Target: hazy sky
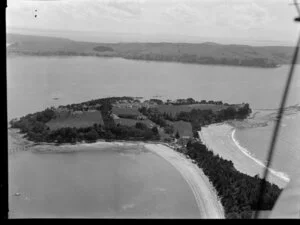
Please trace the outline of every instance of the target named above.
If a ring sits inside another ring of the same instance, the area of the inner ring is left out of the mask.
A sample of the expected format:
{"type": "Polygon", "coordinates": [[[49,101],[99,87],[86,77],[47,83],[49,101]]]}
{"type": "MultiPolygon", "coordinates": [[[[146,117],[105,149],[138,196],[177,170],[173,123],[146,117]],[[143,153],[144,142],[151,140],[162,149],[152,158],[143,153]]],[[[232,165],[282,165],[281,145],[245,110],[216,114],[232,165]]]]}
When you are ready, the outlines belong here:
{"type": "MultiPolygon", "coordinates": [[[[176,41],[192,40],[192,37],[200,37],[209,40],[209,38],[221,38],[231,40],[239,39],[276,42],[284,42],[294,44],[299,31],[300,24],[296,24],[293,20],[297,13],[293,5],[289,5],[293,0],[8,0],[7,15],[7,28],[46,29],[51,33],[51,30],[80,31],[78,35],[84,35],[88,36],[89,32],[108,34],[118,36],[117,32],[132,37],[147,37],[147,41],[154,41],[164,37],[169,37],[176,41]]],[[[47,30],[43,33],[47,34],[47,30]]]]}

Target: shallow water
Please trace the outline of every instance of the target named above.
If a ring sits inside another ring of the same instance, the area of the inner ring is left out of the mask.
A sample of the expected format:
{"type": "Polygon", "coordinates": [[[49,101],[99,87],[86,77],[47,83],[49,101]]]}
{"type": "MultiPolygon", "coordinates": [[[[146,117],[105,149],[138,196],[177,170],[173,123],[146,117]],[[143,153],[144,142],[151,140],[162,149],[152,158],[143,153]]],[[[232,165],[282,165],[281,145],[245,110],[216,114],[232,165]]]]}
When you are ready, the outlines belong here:
{"type": "Polygon", "coordinates": [[[143,149],[132,148],[128,150],[111,148],[105,150],[93,151],[84,151],[73,153],[35,153],[28,151],[23,151],[11,154],[9,158],[9,199],[10,217],[14,218],[43,217],[90,217],[94,218],[105,217],[124,217],[185,218],[199,218],[199,211],[194,196],[187,183],[177,171],[168,162],[156,155],[143,149]],[[14,193],[20,193],[20,196],[15,196],[14,193]]]}
{"type": "MultiPolygon", "coordinates": [[[[277,139],[272,161],[271,167],[286,174],[291,178],[295,176],[299,175],[300,151],[300,126],[299,128],[300,120],[300,113],[296,112],[295,114],[291,115],[284,116],[282,120],[279,134],[277,139]]],[[[237,129],[235,136],[241,145],[247,149],[257,158],[263,162],[266,162],[267,154],[275,125],[275,121],[268,121],[268,125],[263,127],[250,128],[244,129],[237,129]]]]}

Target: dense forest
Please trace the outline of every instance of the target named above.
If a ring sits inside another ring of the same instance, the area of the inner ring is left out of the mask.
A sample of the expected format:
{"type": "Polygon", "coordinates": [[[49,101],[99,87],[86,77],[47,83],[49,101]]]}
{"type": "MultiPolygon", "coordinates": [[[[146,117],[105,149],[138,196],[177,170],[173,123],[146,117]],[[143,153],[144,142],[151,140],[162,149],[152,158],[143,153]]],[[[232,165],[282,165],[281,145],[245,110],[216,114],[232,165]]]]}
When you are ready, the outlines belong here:
{"type": "Polygon", "coordinates": [[[258,58],[245,58],[241,59],[237,58],[218,58],[207,56],[199,56],[196,54],[169,55],[165,54],[145,53],[133,53],[129,54],[128,53],[122,54],[120,56],[127,59],[143,60],[156,61],[167,61],[171,62],[192,63],[199,64],[222,65],[243,66],[252,67],[273,68],[278,66],[275,60],[271,60],[267,58],[262,57],[258,58]]]}
{"type": "Polygon", "coordinates": [[[9,49],[8,54],[11,55],[15,54],[20,55],[43,56],[83,56],[106,57],[118,57],[128,59],[137,60],[154,61],[175,62],[195,64],[222,65],[238,66],[249,67],[272,68],[278,67],[278,63],[275,59],[271,59],[263,57],[255,58],[228,58],[224,57],[222,58],[218,58],[207,56],[198,56],[195,54],[170,55],[159,54],[153,53],[134,53],[136,52],[128,53],[117,53],[110,47],[101,46],[93,47],[93,51],[84,52],[80,52],[69,50],[53,50],[55,51],[47,50],[39,51],[27,50],[9,49]]]}
{"type": "Polygon", "coordinates": [[[261,180],[258,176],[252,177],[245,174],[241,173],[235,169],[233,164],[231,161],[225,160],[218,156],[213,154],[213,152],[208,150],[206,146],[199,142],[195,142],[189,141],[184,153],[188,155],[192,159],[196,161],[198,166],[203,169],[203,171],[215,187],[221,199],[222,205],[224,206],[226,218],[251,218],[253,210],[271,210],[282,190],[277,185],[266,182],[266,187],[261,208],[258,208],[258,200],[261,180]]]}
{"type": "Polygon", "coordinates": [[[105,46],[97,46],[93,48],[93,50],[101,52],[110,51],[114,51],[113,48],[105,46]]]}

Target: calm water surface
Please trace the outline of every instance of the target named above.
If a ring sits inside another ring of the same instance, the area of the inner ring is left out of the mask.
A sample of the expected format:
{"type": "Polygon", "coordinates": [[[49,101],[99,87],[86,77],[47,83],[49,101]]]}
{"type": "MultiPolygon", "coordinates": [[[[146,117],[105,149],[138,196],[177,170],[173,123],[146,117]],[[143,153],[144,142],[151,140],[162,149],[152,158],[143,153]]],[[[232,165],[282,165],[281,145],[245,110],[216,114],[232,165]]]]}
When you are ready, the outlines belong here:
{"type": "Polygon", "coordinates": [[[142,149],[109,149],[89,152],[87,148],[80,152],[74,153],[45,153],[19,152],[11,154],[9,158],[9,190],[10,216],[15,218],[24,217],[129,217],[199,218],[199,211],[193,194],[186,182],[172,165],[155,154],[142,149]],[[20,192],[21,196],[14,196],[15,192],[20,192]]]}
{"type": "MultiPolygon", "coordinates": [[[[139,96],[148,98],[156,95],[171,99],[192,97],[199,100],[220,100],[224,102],[235,103],[248,102],[254,108],[277,108],[279,104],[279,97],[281,96],[288,68],[287,66],[273,69],[266,69],[239,67],[199,65],[174,63],[138,61],[115,58],[75,57],[10,57],[7,62],[8,110],[9,118],[19,117],[25,114],[41,110],[50,105],[70,104],[92,99],[110,96],[139,96]],[[53,97],[59,97],[59,100],[53,100],[53,97]]],[[[288,105],[299,103],[300,86],[299,69],[297,67],[295,77],[289,99],[288,105]]]]}
{"type": "MultiPolygon", "coordinates": [[[[111,96],[139,96],[147,98],[158,96],[168,99],[193,97],[198,100],[219,100],[230,103],[249,102],[252,109],[273,109],[278,107],[289,67],[285,66],[272,69],[220,66],[197,65],[174,63],[136,61],[114,58],[75,57],[9,57],[7,61],[8,119],[18,117],[52,106],[76,103],[92,99],[111,96]],[[60,100],[52,100],[56,96],[60,100]]],[[[27,151],[10,156],[10,191],[24,193],[20,196],[9,196],[13,212],[18,216],[75,216],[79,215],[88,217],[111,216],[159,215],[184,217],[197,215],[197,209],[190,190],[176,171],[158,157],[149,153],[138,154],[132,153],[123,155],[114,152],[63,154],[34,154],[27,151]]],[[[300,155],[300,147],[299,112],[284,119],[274,160],[273,167],[290,175],[299,163],[300,155]]],[[[264,161],[274,123],[266,127],[237,130],[236,136],[240,143],[258,158],[264,161]]],[[[287,105],[300,104],[300,70],[297,66],[287,105]]]]}

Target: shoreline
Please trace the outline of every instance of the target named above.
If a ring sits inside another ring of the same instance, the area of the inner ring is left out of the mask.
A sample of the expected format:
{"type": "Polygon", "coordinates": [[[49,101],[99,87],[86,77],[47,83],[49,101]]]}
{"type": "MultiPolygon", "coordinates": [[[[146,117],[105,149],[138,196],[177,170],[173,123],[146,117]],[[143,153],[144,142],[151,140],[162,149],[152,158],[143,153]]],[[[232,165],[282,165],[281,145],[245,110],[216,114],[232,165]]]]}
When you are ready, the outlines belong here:
{"type": "MultiPolygon", "coordinates": [[[[224,159],[229,160],[233,162],[235,168],[240,172],[248,175],[253,177],[258,174],[261,179],[265,168],[266,168],[265,164],[258,159],[253,156],[248,150],[241,146],[239,142],[235,139],[235,128],[231,125],[227,123],[221,123],[219,124],[213,124],[206,127],[202,127],[202,131],[198,132],[201,140],[207,147],[210,150],[224,159]]],[[[268,181],[277,185],[281,188],[285,187],[289,181],[288,176],[269,167],[269,174],[267,179],[268,181]]]]}
{"type": "MultiPolygon", "coordinates": [[[[246,148],[242,147],[238,140],[236,139],[235,134],[236,130],[235,128],[232,132],[232,139],[236,145],[246,156],[250,158],[265,169],[266,167],[266,165],[261,161],[251,154],[246,148]]],[[[275,175],[284,180],[287,182],[291,181],[290,180],[290,178],[285,173],[277,171],[271,168],[268,169],[270,173],[275,175]]]]}
{"type": "Polygon", "coordinates": [[[200,168],[184,155],[177,152],[171,148],[166,145],[160,144],[144,144],[145,148],[158,155],[164,159],[174,167],[182,176],[186,181],[190,187],[194,195],[202,218],[225,218],[225,213],[219,197],[218,198],[217,192],[211,183],[208,178],[200,168]]]}
{"type": "Polygon", "coordinates": [[[137,58],[125,57],[121,55],[101,55],[98,53],[73,53],[71,54],[67,52],[62,53],[64,54],[56,53],[44,53],[40,54],[35,52],[27,52],[11,51],[11,50],[6,54],[11,57],[17,56],[16,57],[20,56],[31,57],[86,57],[107,58],[112,58],[128,60],[136,61],[151,62],[172,63],[176,63],[192,65],[196,65],[217,66],[223,66],[243,68],[258,69],[277,69],[283,66],[289,65],[288,63],[278,64],[271,66],[267,65],[263,66],[253,65],[254,66],[249,65],[231,64],[222,64],[221,62],[217,63],[212,63],[214,62],[208,63],[204,63],[196,61],[188,62],[184,61],[168,60],[160,60],[150,59],[146,60],[143,58],[137,58]]]}
{"type": "MultiPolygon", "coordinates": [[[[105,149],[109,147],[120,147],[124,148],[129,147],[141,147],[157,155],[165,160],[173,166],[181,175],[193,192],[199,211],[201,218],[225,218],[225,213],[219,197],[218,198],[217,192],[207,177],[201,169],[183,154],[177,152],[166,144],[158,142],[157,143],[145,142],[138,142],[116,141],[108,142],[102,141],[98,141],[94,143],[84,143],[56,145],[47,144],[29,145],[30,151],[41,153],[65,153],[91,151],[89,150],[97,151],[105,149]],[[83,146],[84,147],[89,149],[82,150],[83,146]]],[[[14,133],[18,138],[23,139],[20,134],[14,133]]],[[[16,137],[9,137],[9,139],[13,139],[16,137]]],[[[8,148],[13,147],[9,145],[8,148]]]]}

